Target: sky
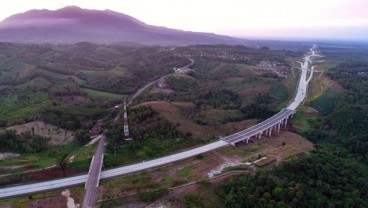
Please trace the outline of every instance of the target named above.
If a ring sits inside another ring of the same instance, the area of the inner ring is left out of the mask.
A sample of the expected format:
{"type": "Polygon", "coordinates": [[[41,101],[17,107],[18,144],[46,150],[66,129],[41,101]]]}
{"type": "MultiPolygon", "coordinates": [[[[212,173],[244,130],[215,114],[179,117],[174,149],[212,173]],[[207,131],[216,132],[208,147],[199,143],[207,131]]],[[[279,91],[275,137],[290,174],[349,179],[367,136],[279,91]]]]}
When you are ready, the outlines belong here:
{"type": "Polygon", "coordinates": [[[103,10],[107,9],[123,13],[134,17],[148,24],[191,31],[204,32],[210,32],[238,37],[271,38],[290,38],[327,39],[368,40],[368,0],[246,0],[0,0],[0,21],[11,15],[34,9],[48,9],[53,10],[72,5],[78,6],[82,8],[103,10]]]}

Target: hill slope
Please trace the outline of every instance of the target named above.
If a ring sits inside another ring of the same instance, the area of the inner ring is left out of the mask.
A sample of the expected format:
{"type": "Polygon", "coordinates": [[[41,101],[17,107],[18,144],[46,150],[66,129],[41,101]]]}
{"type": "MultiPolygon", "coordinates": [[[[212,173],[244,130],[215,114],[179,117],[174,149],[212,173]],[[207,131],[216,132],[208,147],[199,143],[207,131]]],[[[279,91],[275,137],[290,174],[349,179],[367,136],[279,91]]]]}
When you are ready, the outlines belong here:
{"type": "Polygon", "coordinates": [[[127,15],[108,10],[103,11],[82,9],[74,6],[70,6],[55,11],[47,10],[31,10],[27,12],[11,16],[0,23],[0,41],[6,42],[29,43],[74,43],[84,41],[99,43],[131,43],[169,45],[196,44],[218,44],[222,43],[239,44],[243,40],[207,33],[202,33],[190,32],[148,25],[134,18],[127,15]]]}

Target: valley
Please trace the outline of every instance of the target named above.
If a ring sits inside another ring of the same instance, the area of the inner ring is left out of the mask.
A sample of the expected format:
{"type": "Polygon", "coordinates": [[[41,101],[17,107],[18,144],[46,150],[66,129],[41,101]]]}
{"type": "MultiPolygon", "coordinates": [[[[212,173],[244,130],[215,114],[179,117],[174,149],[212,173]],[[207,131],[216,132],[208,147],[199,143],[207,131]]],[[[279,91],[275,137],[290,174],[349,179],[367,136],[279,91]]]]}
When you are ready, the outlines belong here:
{"type": "Polygon", "coordinates": [[[23,2],[4,0],[0,8],[0,208],[253,208],[258,207],[281,208],[333,208],[368,207],[368,37],[367,2],[363,0],[309,1],[303,4],[291,0],[277,1],[188,1],[142,0],[72,1],[61,0],[55,1],[28,0],[23,2]]]}

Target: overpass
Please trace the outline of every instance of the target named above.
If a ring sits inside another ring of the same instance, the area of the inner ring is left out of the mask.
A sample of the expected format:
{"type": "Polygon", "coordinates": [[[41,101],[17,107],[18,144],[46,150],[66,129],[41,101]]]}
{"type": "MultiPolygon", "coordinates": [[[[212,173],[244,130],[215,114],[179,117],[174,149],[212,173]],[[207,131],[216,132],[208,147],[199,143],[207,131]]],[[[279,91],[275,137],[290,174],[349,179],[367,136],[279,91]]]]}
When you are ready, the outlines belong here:
{"type": "Polygon", "coordinates": [[[97,200],[96,198],[97,190],[101,176],[101,171],[103,163],[104,154],[106,139],[106,135],[102,134],[97,148],[91,162],[89,171],[87,175],[87,179],[85,183],[85,194],[83,198],[82,207],[83,208],[92,208],[97,200]]]}
{"type": "MultiPolygon", "coordinates": [[[[313,66],[311,69],[310,77],[307,79],[308,66],[311,61],[311,57],[315,56],[314,50],[315,46],[313,46],[309,55],[304,58],[304,63],[301,63],[301,67],[302,71],[296,94],[294,98],[288,106],[272,117],[254,126],[234,134],[226,137],[222,140],[199,147],[189,150],[171,155],[135,164],[112,169],[101,172],[100,179],[106,179],[143,170],[160,166],[184,159],[222,147],[226,146],[230,144],[234,145],[239,142],[249,141],[250,137],[255,136],[259,139],[264,134],[271,136],[272,131],[280,131],[281,126],[286,125],[289,118],[294,114],[297,107],[302,103],[306,96],[308,84],[313,73],[313,66]]],[[[82,184],[86,182],[91,184],[93,183],[87,182],[90,180],[87,174],[83,175],[43,182],[17,186],[4,188],[0,189],[0,199],[16,196],[46,191],[82,184]]]]}

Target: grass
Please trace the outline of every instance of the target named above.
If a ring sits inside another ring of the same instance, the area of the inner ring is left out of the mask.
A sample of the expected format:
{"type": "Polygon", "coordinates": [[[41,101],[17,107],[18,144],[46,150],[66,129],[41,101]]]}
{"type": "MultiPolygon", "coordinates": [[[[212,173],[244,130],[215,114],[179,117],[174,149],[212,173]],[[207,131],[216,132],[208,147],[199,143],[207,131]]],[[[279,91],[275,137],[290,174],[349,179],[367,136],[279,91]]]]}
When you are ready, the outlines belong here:
{"type": "Polygon", "coordinates": [[[331,113],[334,109],[340,97],[340,93],[337,92],[332,90],[327,90],[323,92],[321,96],[320,96],[312,102],[311,102],[310,106],[317,110],[321,116],[325,116],[331,113]]]}
{"type": "Polygon", "coordinates": [[[116,67],[108,71],[98,70],[88,70],[84,69],[80,70],[82,72],[87,75],[91,77],[99,77],[108,74],[108,75],[119,76],[124,76],[127,70],[126,68],[120,67],[116,67]]]}
{"type": "Polygon", "coordinates": [[[126,96],[127,95],[122,95],[108,92],[102,91],[97,90],[88,88],[81,88],[82,92],[84,92],[86,93],[93,98],[102,99],[119,100],[126,96]]]}
{"type": "Polygon", "coordinates": [[[114,75],[121,76],[125,75],[125,74],[127,70],[126,68],[120,67],[116,67],[109,71],[110,72],[114,74],[114,75]]]}
{"type": "Polygon", "coordinates": [[[165,176],[163,180],[163,183],[167,186],[171,186],[172,185],[174,180],[172,176],[165,176]]]}
{"type": "Polygon", "coordinates": [[[235,92],[239,92],[243,89],[249,86],[250,85],[246,82],[244,82],[244,79],[240,77],[230,77],[232,78],[228,78],[225,80],[224,81],[223,87],[227,89],[231,90],[235,92]]]}
{"type": "Polygon", "coordinates": [[[74,159],[73,162],[69,163],[68,162],[68,167],[75,169],[80,169],[78,168],[84,169],[89,167],[90,165],[91,160],[99,143],[98,140],[97,142],[93,144],[86,147],[87,146],[82,146],[76,150],[70,153],[67,158],[68,159],[74,155],[74,159]]]}
{"type": "Polygon", "coordinates": [[[2,200],[0,201],[0,205],[11,205],[12,208],[24,208],[29,207],[27,204],[28,202],[33,201],[39,199],[43,199],[51,197],[54,197],[56,194],[56,192],[48,192],[44,193],[41,193],[35,194],[19,197],[2,200]],[[31,199],[30,201],[30,197],[31,195],[31,199]]]}
{"type": "Polygon", "coordinates": [[[260,145],[256,145],[249,147],[244,150],[244,152],[248,153],[249,154],[257,151],[261,149],[263,147],[260,145]]]}
{"type": "Polygon", "coordinates": [[[315,116],[307,116],[304,112],[299,110],[299,112],[298,110],[294,116],[293,115],[292,121],[293,125],[297,127],[298,128],[300,133],[307,132],[310,128],[310,124],[309,120],[314,119],[317,117],[315,116]]]}
{"type": "Polygon", "coordinates": [[[135,140],[130,141],[129,144],[120,147],[115,149],[107,149],[104,159],[104,163],[106,168],[110,168],[122,165],[139,162],[146,160],[160,157],[171,154],[182,150],[180,149],[192,144],[198,144],[202,141],[191,137],[190,139],[186,139],[174,140],[176,139],[168,140],[147,140],[143,142],[135,140]]]}
{"type": "Polygon", "coordinates": [[[91,158],[95,152],[96,149],[99,143],[99,141],[98,141],[93,144],[88,146],[83,146],[73,153],[70,154],[70,156],[74,155],[75,156],[74,161],[82,161],[91,158]]]}
{"type": "Polygon", "coordinates": [[[159,188],[161,187],[159,183],[152,180],[151,175],[147,172],[141,172],[132,175],[128,175],[115,178],[111,180],[106,181],[102,181],[101,185],[105,187],[115,188],[119,188],[123,191],[128,191],[133,189],[135,190],[154,189],[159,188]]]}
{"type": "MultiPolygon", "coordinates": [[[[0,161],[0,167],[13,166],[26,166],[28,165],[37,166],[36,169],[45,168],[51,166],[55,164],[55,157],[50,154],[52,153],[35,153],[25,154],[18,157],[12,158],[10,158],[6,160],[0,161]]],[[[20,171],[15,171],[18,172],[20,171]]]]}
{"type": "Polygon", "coordinates": [[[228,156],[246,156],[251,154],[263,148],[263,145],[252,145],[254,146],[240,147],[234,147],[230,146],[223,148],[219,149],[218,152],[223,155],[228,156]]]}
{"type": "Polygon", "coordinates": [[[286,88],[281,82],[277,81],[272,81],[271,83],[270,81],[271,87],[271,91],[270,89],[269,95],[275,99],[281,101],[281,102],[286,100],[288,97],[289,93],[286,88]]]}
{"type": "Polygon", "coordinates": [[[177,171],[176,174],[178,177],[187,177],[192,170],[194,169],[194,166],[192,165],[188,165],[190,166],[187,166],[177,171]]]}
{"type": "Polygon", "coordinates": [[[3,56],[0,56],[0,71],[10,71],[14,69],[20,68],[25,66],[26,64],[22,62],[18,61],[13,58],[7,58],[3,56]]]}
{"type": "MultiPolygon", "coordinates": [[[[61,158],[62,156],[71,152],[76,148],[74,144],[73,143],[69,143],[69,144],[61,146],[52,146],[48,151],[36,153],[27,153],[21,154],[21,156],[13,158],[10,158],[6,160],[0,161],[0,167],[19,166],[35,166],[34,169],[40,169],[48,167],[55,165],[57,165],[57,160],[61,158]]],[[[8,173],[20,173],[24,171],[17,169],[15,170],[8,173]]],[[[89,162],[88,164],[87,168],[88,166],[89,168],[89,162]]],[[[69,158],[68,156],[66,160],[69,158]]],[[[77,165],[72,164],[75,166],[77,165]]]]}

